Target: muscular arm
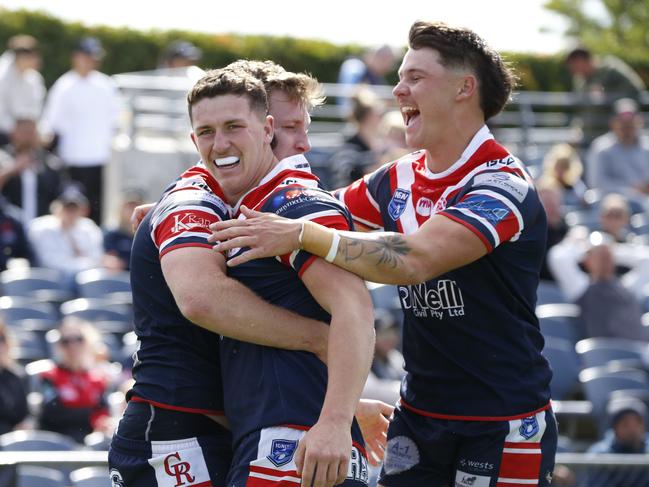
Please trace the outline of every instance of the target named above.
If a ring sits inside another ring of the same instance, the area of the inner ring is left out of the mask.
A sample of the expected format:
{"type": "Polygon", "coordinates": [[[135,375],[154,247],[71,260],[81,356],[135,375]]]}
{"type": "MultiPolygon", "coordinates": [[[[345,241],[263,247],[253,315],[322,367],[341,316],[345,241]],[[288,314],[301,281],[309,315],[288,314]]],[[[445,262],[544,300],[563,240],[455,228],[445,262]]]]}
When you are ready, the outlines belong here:
{"type": "Polygon", "coordinates": [[[328,327],[323,323],[302,317],[285,309],[269,304],[243,285],[225,275],[225,259],[222,255],[202,247],[184,247],[172,251],[164,255],[161,260],[163,274],[180,310],[186,318],[200,326],[219,334],[243,341],[284,349],[310,351],[322,358],[326,355],[328,327]]]}
{"type": "Polygon", "coordinates": [[[374,343],[373,315],[372,302],[364,282],[357,277],[320,259],[316,259],[303,274],[302,279],[311,294],[331,315],[328,356],[328,384],[324,403],[317,423],[301,443],[301,450],[304,454],[303,461],[299,453],[297,462],[305,484],[309,486],[313,474],[323,482],[326,475],[329,480],[337,479],[337,484],[345,480],[351,445],[350,428],[371,363],[374,343]]]}
{"type": "Polygon", "coordinates": [[[305,222],[301,242],[299,238],[303,223],[245,209],[243,213],[249,218],[242,220],[233,220],[212,225],[214,232],[209,240],[219,242],[214,249],[223,251],[231,248],[249,246],[251,250],[232,259],[227,265],[237,265],[251,259],[285,253],[300,247],[320,257],[327,257],[336,232],[340,239],[333,263],[369,281],[391,284],[407,284],[420,283],[472,262],[486,254],[487,250],[480,238],[465,226],[441,215],[433,216],[415,232],[409,235],[387,232],[362,234],[332,230],[311,222],[305,222]]]}

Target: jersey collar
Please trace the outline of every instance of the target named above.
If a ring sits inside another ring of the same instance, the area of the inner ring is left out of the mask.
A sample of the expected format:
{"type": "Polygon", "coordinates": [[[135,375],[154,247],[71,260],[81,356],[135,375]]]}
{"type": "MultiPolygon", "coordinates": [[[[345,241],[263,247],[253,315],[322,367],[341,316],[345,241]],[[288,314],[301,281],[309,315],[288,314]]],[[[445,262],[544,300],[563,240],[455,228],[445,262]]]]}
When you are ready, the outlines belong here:
{"type": "Polygon", "coordinates": [[[438,173],[433,173],[425,163],[426,171],[426,176],[430,179],[441,179],[451,174],[457,170],[470,160],[483,143],[489,140],[493,140],[494,138],[487,125],[483,125],[474,136],[465,149],[459,159],[450,166],[450,167],[443,171],[438,173]]]}

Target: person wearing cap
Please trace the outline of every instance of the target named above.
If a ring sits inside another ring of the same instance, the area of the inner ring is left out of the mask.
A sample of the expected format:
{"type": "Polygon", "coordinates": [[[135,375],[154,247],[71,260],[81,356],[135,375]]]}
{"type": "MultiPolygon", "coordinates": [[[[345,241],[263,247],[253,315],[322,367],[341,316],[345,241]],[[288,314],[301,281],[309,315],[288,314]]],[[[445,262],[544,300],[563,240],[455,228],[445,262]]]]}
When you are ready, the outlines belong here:
{"type": "Polygon", "coordinates": [[[69,286],[72,290],[75,275],[80,271],[101,266],[103,252],[102,233],[99,227],[90,219],[86,217],[89,207],[88,199],[78,188],[71,186],[63,191],[51,205],[51,214],[34,219],[29,226],[28,237],[33,247],[40,266],[60,270],[67,276],[69,286]]]}
{"type": "Polygon", "coordinates": [[[594,140],[587,156],[587,169],[590,187],[598,189],[603,193],[616,192],[621,192],[631,196],[649,195],[649,136],[642,134],[643,118],[637,103],[633,99],[625,98],[614,103],[614,113],[610,121],[610,131],[594,140]]]}
{"type": "Polygon", "coordinates": [[[165,49],[162,57],[161,68],[175,69],[176,68],[186,68],[194,65],[202,58],[202,51],[200,49],[190,42],[185,40],[178,40],[169,44],[165,49]]]}
{"type": "Polygon", "coordinates": [[[10,38],[7,45],[7,49],[0,57],[0,146],[8,143],[8,135],[13,129],[17,119],[37,119],[41,114],[46,91],[43,77],[39,71],[41,64],[41,59],[38,47],[38,41],[30,35],[17,35],[10,38]]]}
{"type": "Polygon", "coordinates": [[[105,52],[98,38],[84,37],[75,45],[71,59],[72,69],[61,76],[53,85],[48,96],[42,120],[42,129],[45,134],[58,137],[58,153],[65,163],[71,179],[82,184],[91,204],[90,217],[97,223],[102,222],[103,175],[104,167],[111,157],[112,141],[117,126],[119,111],[119,103],[117,87],[111,78],[96,70],[105,52]]]}
{"type": "Polygon", "coordinates": [[[580,141],[582,148],[587,148],[594,138],[603,132],[602,128],[605,124],[606,116],[612,103],[616,100],[624,97],[639,100],[641,91],[646,89],[644,83],[638,74],[629,66],[620,59],[611,55],[596,58],[590,50],[583,47],[577,47],[569,52],[565,59],[566,66],[573,78],[573,92],[578,96],[577,117],[574,121],[576,126],[581,129],[582,136],[580,141]]]}
{"type": "MultiPolygon", "coordinates": [[[[612,398],[607,407],[607,411],[611,429],[606,432],[603,439],[593,445],[588,449],[588,453],[605,454],[649,454],[649,435],[646,429],[646,422],[647,407],[643,401],[632,396],[612,398]]],[[[622,487],[630,485],[643,486],[649,485],[649,473],[646,469],[638,470],[630,470],[624,474],[617,468],[590,468],[588,472],[588,481],[585,485],[592,487],[622,487]]]]}

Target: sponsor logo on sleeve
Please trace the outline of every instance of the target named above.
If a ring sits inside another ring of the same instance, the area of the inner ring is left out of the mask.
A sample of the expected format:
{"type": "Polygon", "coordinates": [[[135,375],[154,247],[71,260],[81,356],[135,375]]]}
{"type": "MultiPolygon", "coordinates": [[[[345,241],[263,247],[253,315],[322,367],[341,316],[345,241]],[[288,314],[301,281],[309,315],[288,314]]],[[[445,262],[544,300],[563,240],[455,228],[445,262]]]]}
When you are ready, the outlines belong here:
{"type": "Polygon", "coordinates": [[[200,217],[192,213],[187,212],[180,214],[173,214],[173,220],[174,224],[172,228],[172,233],[177,234],[197,227],[208,228],[211,222],[210,220],[200,217]]]}
{"type": "Polygon", "coordinates": [[[489,186],[498,188],[508,193],[518,201],[523,202],[529,190],[529,185],[524,179],[512,174],[504,172],[489,172],[478,174],[474,179],[474,186],[489,186]]]}
{"type": "Polygon", "coordinates": [[[410,190],[405,190],[397,187],[389,203],[388,208],[388,213],[392,220],[397,221],[402,214],[405,210],[407,202],[410,196],[410,190]]]}

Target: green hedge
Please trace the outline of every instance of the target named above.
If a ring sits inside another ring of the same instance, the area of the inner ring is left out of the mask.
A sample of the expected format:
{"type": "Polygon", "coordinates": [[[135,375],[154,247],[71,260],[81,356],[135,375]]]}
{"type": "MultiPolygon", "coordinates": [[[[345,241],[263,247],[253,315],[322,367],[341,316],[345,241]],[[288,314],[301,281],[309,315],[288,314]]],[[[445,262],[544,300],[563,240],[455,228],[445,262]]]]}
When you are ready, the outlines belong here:
{"type": "MultiPolygon", "coordinates": [[[[100,69],[109,74],[148,70],[156,67],[163,49],[171,41],[181,38],[191,41],[203,50],[203,57],[200,63],[203,68],[218,67],[240,58],[261,59],[271,59],[294,71],[308,71],[323,82],[335,82],[340,64],[348,56],[362,52],[362,45],[339,45],[322,41],[298,39],[286,37],[224,35],[177,31],[139,31],[127,28],[87,27],[80,23],[66,22],[45,13],[23,10],[12,11],[0,8],[0,46],[6,45],[7,39],[13,35],[21,33],[31,34],[40,41],[43,58],[42,72],[48,87],[69,68],[69,57],[73,46],[78,38],[85,35],[97,36],[103,43],[107,53],[100,69]]],[[[513,64],[520,77],[520,90],[563,91],[570,89],[570,78],[562,63],[562,55],[544,56],[517,53],[504,55],[513,64]]],[[[645,80],[649,82],[649,61],[641,65],[633,63],[645,80]]],[[[393,83],[396,79],[396,73],[388,77],[393,83]]]]}

